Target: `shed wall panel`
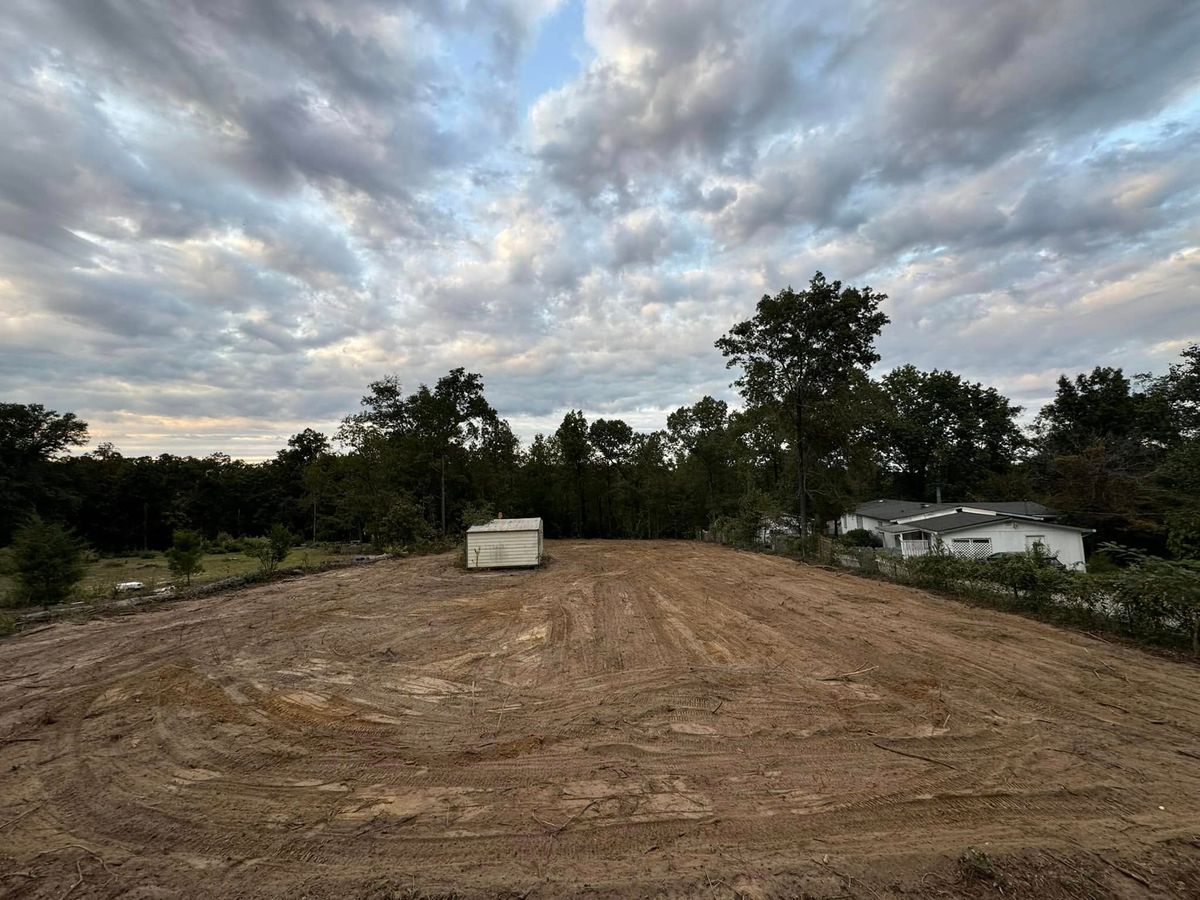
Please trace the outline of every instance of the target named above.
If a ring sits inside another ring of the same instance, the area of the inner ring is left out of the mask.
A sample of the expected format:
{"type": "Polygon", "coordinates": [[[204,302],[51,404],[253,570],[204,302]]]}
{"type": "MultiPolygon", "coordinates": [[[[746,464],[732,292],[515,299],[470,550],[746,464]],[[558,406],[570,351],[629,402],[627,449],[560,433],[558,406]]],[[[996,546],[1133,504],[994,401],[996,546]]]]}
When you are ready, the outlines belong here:
{"type": "Polygon", "coordinates": [[[467,565],[468,569],[481,568],[535,566],[539,565],[541,552],[541,534],[537,531],[502,531],[467,533],[467,565]]]}

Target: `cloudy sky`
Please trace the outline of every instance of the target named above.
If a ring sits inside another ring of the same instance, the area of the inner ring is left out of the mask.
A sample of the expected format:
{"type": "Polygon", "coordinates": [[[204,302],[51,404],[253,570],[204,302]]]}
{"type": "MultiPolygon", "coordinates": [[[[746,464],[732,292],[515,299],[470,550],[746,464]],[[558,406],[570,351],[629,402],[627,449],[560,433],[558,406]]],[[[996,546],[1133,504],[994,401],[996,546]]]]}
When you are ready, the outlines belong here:
{"type": "Polygon", "coordinates": [[[393,372],[410,388],[459,365],[484,374],[490,399],[523,436],[554,427],[567,407],[659,428],[670,410],[708,393],[732,397],[715,338],[750,312],[761,293],[805,283],[814,270],[889,294],[881,371],[904,362],[959,371],[1036,408],[1060,374],[1104,364],[1159,371],[1200,331],[1200,4],[1190,0],[802,0],[407,0],[4,0],[0,23],[0,399],[76,411],[125,453],[222,451],[258,459],[308,424],[328,429],[355,407],[368,382],[393,372]]]}

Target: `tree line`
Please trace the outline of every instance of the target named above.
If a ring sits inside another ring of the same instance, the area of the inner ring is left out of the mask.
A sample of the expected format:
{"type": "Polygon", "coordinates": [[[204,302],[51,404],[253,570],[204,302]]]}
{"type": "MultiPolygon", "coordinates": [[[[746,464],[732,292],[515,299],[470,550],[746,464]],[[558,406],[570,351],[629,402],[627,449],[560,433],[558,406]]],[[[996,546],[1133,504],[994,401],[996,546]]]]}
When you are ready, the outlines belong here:
{"type": "Polygon", "coordinates": [[[457,367],[433,383],[406,390],[395,375],[369,385],[360,405],[332,435],[305,428],[265,463],[248,463],[226,455],[127,457],[109,443],[83,454],[69,452],[87,442],[87,425],[75,415],[34,404],[0,404],[0,547],[31,517],[65,524],[92,546],[103,552],[165,549],[182,528],[209,539],[266,534],[276,523],[311,541],[362,540],[389,548],[452,538],[467,524],[494,514],[543,517],[548,537],[689,537],[723,519],[751,522],[787,513],[815,526],[876,495],[922,500],[1037,500],[1059,510],[1074,524],[1098,529],[1100,539],[1183,558],[1200,556],[1200,346],[1189,345],[1165,373],[1133,375],[1109,366],[1059,379],[1054,399],[1024,428],[1021,408],[997,391],[951,372],[904,365],[873,379],[877,338],[889,320],[879,307],[886,295],[832,281],[817,272],[804,289],[762,296],[753,315],[717,340],[742,399],[740,409],[707,395],[670,413],[664,430],[638,431],[619,418],[588,418],[580,410],[569,410],[555,431],[523,445],[487,398],[482,375],[457,367]]]}

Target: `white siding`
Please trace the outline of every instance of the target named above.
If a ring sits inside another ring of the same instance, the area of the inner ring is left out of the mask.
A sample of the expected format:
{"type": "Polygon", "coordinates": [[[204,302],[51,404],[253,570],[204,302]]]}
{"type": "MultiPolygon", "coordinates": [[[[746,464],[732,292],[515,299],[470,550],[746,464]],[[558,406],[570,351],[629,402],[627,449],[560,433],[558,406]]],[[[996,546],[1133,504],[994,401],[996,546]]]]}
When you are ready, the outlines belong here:
{"type": "Polygon", "coordinates": [[[468,569],[482,568],[532,566],[539,566],[542,549],[542,536],[540,530],[522,531],[490,531],[468,532],[466,551],[468,569]]]}
{"type": "Polygon", "coordinates": [[[839,520],[839,534],[843,535],[850,530],[863,529],[882,535],[881,528],[883,521],[869,516],[852,513],[844,513],[839,520]]]}
{"type": "Polygon", "coordinates": [[[942,537],[949,548],[951,538],[991,538],[993,552],[1026,552],[1027,537],[1040,535],[1048,554],[1055,557],[1069,568],[1083,571],[1085,567],[1085,557],[1082,536],[1080,532],[1059,527],[1044,521],[1010,520],[994,524],[984,523],[973,527],[953,531],[942,537]]]}

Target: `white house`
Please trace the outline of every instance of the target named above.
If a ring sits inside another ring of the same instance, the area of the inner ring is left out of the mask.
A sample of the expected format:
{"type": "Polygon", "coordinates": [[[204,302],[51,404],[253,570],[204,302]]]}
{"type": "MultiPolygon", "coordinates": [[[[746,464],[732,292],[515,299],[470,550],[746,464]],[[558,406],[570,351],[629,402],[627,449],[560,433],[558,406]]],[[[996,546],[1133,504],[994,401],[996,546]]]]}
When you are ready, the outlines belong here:
{"type": "Polygon", "coordinates": [[[1028,501],[996,502],[936,503],[887,499],[879,499],[863,503],[834,522],[834,533],[840,535],[855,529],[865,529],[883,537],[882,526],[894,523],[904,517],[941,514],[958,509],[996,514],[1010,514],[1039,519],[1052,519],[1057,516],[1053,511],[1039,503],[1028,501]]]}
{"type": "Polygon", "coordinates": [[[1085,566],[1083,539],[1091,530],[1064,525],[1051,521],[1057,515],[1045,506],[1029,501],[938,504],[888,500],[866,502],[836,522],[838,534],[856,528],[863,528],[876,534],[884,548],[897,550],[905,556],[924,555],[939,545],[957,555],[981,559],[998,552],[1027,552],[1039,544],[1045,553],[1057,559],[1069,568],[1083,570],[1085,566]]]}
{"type": "Polygon", "coordinates": [[[466,563],[468,569],[507,567],[526,567],[539,565],[543,555],[543,524],[541,518],[504,519],[499,517],[484,525],[473,526],[468,529],[466,537],[466,563]]]}

